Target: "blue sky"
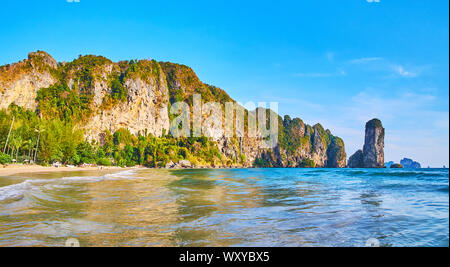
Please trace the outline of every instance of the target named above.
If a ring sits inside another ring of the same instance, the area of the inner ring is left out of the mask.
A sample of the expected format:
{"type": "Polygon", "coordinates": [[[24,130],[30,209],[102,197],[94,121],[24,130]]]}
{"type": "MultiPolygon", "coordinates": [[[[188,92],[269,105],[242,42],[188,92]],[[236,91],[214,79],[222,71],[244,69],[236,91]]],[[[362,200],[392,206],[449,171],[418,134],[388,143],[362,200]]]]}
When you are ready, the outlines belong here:
{"type": "Polygon", "coordinates": [[[202,81],[224,88],[234,99],[241,102],[254,101],[279,101],[279,113],[301,118],[309,124],[320,123],[345,140],[348,157],[363,145],[364,123],[374,117],[381,118],[386,129],[385,150],[386,160],[398,161],[404,157],[411,157],[426,166],[449,166],[449,5],[447,0],[420,1],[402,0],[381,0],[377,3],[364,0],[294,1],[114,1],[81,0],[77,3],[69,3],[65,0],[47,1],[4,1],[0,14],[3,22],[0,31],[0,64],[6,64],[26,58],[27,52],[38,50],[47,50],[57,61],[69,61],[81,54],[101,54],[113,60],[152,58],[161,61],[171,61],[192,66],[202,81]]]}

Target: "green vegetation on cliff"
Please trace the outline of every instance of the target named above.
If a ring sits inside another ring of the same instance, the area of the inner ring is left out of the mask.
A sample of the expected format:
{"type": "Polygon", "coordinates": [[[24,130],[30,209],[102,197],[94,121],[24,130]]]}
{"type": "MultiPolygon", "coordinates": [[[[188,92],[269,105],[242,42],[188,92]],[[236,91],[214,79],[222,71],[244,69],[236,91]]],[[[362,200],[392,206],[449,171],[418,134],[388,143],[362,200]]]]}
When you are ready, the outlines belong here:
{"type": "Polygon", "coordinates": [[[169,91],[170,101],[172,103],[182,101],[186,102],[192,107],[192,96],[195,94],[201,94],[203,102],[218,102],[223,104],[227,102],[234,102],[224,90],[201,82],[195,73],[191,68],[184,65],[167,62],[159,62],[165,74],[167,81],[169,91]]]}
{"type": "Polygon", "coordinates": [[[300,162],[299,167],[308,168],[314,168],[316,167],[316,163],[313,160],[309,159],[305,159],[300,162]]]}
{"type": "Polygon", "coordinates": [[[378,119],[373,119],[369,121],[366,124],[366,128],[379,128],[383,127],[382,124],[382,122],[378,119]]]}
{"type": "MultiPolygon", "coordinates": [[[[33,71],[46,72],[52,76],[55,83],[45,88],[38,88],[36,95],[37,110],[27,111],[13,104],[6,110],[0,111],[0,149],[5,145],[9,127],[13,117],[16,121],[2,161],[7,162],[9,158],[20,161],[33,159],[37,144],[37,139],[40,138],[36,160],[44,164],[58,161],[68,164],[91,164],[127,166],[140,165],[160,167],[170,162],[176,162],[186,159],[197,165],[203,166],[244,165],[249,155],[242,151],[242,145],[238,138],[230,138],[231,150],[227,153],[219,151],[218,143],[204,138],[175,138],[166,134],[158,138],[146,133],[132,134],[126,129],[120,129],[114,133],[104,132],[104,143],[87,142],[84,137],[84,132],[80,129],[92,116],[110,110],[117,105],[128,104],[135,95],[130,84],[136,88],[140,82],[154,87],[153,103],[157,106],[169,99],[169,105],[180,100],[186,102],[192,107],[194,94],[200,94],[203,102],[218,102],[222,104],[235,101],[222,89],[202,82],[191,68],[184,65],[152,60],[135,60],[114,62],[102,56],[86,55],[67,63],[58,63],[49,55],[42,51],[29,54],[27,61],[0,67],[0,90],[20,76],[33,71]]],[[[271,167],[314,167],[318,166],[337,167],[345,165],[345,153],[343,141],[326,130],[319,124],[312,126],[306,124],[299,118],[282,117],[275,115],[278,119],[278,147],[274,150],[259,152],[254,166],[271,167]],[[317,158],[326,160],[318,163],[317,158]]],[[[245,110],[244,128],[247,132],[247,117],[257,112],[245,110]]],[[[264,109],[268,123],[272,110],[264,109]]]]}
{"type": "Polygon", "coordinates": [[[57,118],[61,120],[70,122],[71,121],[77,122],[88,117],[92,111],[89,106],[90,102],[88,98],[74,89],[70,89],[65,83],[57,83],[47,88],[43,88],[38,91],[36,100],[38,103],[38,113],[44,118],[48,119],[53,118],[57,118]]]}
{"type": "Polygon", "coordinates": [[[52,118],[48,113],[40,119],[34,111],[27,110],[12,104],[7,111],[0,110],[0,146],[4,148],[11,123],[14,116],[14,124],[5,153],[0,155],[1,164],[11,163],[12,158],[22,163],[26,160],[33,160],[38,138],[40,139],[36,157],[37,161],[45,165],[57,161],[67,164],[89,164],[127,166],[143,165],[150,167],[163,167],[171,161],[175,163],[185,159],[198,166],[218,166],[239,164],[238,159],[231,159],[222,155],[214,142],[210,141],[205,137],[193,138],[176,138],[166,135],[157,138],[151,135],[133,135],[126,129],[120,129],[113,134],[105,132],[105,143],[101,145],[95,142],[88,142],[84,139],[83,134],[71,121],[70,114],[75,114],[68,107],[52,109],[57,105],[49,107],[48,112],[54,111],[59,115],[52,118]]]}
{"type": "Polygon", "coordinates": [[[301,119],[296,118],[291,120],[290,116],[286,115],[282,124],[279,124],[279,139],[280,147],[287,150],[292,153],[301,148],[306,147],[310,145],[310,137],[304,135],[305,131],[305,125],[301,119]]]}
{"type": "MultiPolygon", "coordinates": [[[[301,119],[297,118],[292,119],[287,114],[283,119],[278,115],[278,142],[282,159],[273,155],[273,153],[262,153],[255,162],[255,166],[262,167],[316,167],[317,164],[310,158],[305,158],[302,154],[309,154],[315,152],[320,153],[321,146],[327,153],[318,156],[326,157],[323,167],[345,167],[346,156],[343,139],[332,135],[330,131],[325,129],[319,124],[312,126],[305,124],[301,119]]],[[[269,111],[266,116],[269,117],[269,111]]]]}

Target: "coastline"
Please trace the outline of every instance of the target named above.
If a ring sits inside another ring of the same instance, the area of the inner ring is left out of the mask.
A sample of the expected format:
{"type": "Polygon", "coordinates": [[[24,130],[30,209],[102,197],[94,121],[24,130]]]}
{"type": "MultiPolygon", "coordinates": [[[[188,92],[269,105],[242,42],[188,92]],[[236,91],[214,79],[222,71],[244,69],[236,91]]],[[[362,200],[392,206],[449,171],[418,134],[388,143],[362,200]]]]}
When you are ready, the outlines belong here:
{"type": "Polygon", "coordinates": [[[19,174],[33,173],[54,172],[60,172],[83,171],[117,171],[135,169],[138,167],[131,167],[125,168],[113,166],[107,167],[60,167],[33,165],[0,165],[0,176],[7,176],[19,174]]]}
{"type": "MultiPolygon", "coordinates": [[[[152,169],[175,170],[192,169],[196,170],[207,169],[211,170],[220,169],[253,169],[258,167],[232,166],[224,166],[208,167],[204,166],[186,167],[177,167],[167,168],[169,167],[150,168],[141,166],[129,167],[107,166],[97,166],[77,167],[79,166],[71,167],[64,166],[58,167],[51,166],[31,165],[23,165],[19,164],[3,165],[0,164],[0,177],[2,177],[20,174],[38,173],[53,172],[64,172],[87,171],[121,171],[135,169],[152,169]]],[[[272,167],[273,168],[262,168],[265,169],[277,169],[272,167]]],[[[347,169],[345,168],[336,168],[339,169],[347,169]]],[[[385,168],[378,168],[381,169],[387,169],[385,168]]],[[[334,169],[332,168],[326,168],[329,169],[334,169]]]]}

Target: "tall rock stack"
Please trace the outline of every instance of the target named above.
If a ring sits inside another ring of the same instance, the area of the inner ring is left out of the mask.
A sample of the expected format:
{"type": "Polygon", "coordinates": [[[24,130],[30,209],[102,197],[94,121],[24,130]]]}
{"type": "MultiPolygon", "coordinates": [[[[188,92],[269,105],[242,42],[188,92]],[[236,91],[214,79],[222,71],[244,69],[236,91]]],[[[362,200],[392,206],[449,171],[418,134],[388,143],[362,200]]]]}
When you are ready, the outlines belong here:
{"type": "Polygon", "coordinates": [[[381,121],[378,119],[373,119],[366,123],[365,134],[365,141],[363,149],[363,163],[365,168],[384,168],[384,142],[385,130],[382,125],[381,121]]]}
{"type": "Polygon", "coordinates": [[[364,145],[363,150],[359,150],[353,155],[349,158],[348,167],[353,168],[384,168],[384,142],[385,130],[382,125],[381,121],[378,119],[373,119],[366,123],[365,134],[365,141],[364,145]]]}

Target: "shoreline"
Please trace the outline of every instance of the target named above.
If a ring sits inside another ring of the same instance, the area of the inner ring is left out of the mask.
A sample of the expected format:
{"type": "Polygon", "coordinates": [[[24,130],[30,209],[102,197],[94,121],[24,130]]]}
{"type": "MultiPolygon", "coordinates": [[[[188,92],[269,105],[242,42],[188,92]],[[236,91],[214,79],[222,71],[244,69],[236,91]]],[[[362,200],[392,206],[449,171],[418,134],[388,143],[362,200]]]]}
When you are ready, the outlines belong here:
{"type": "Polygon", "coordinates": [[[0,176],[9,176],[18,174],[39,173],[52,172],[56,172],[91,171],[118,171],[125,170],[136,169],[139,167],[129,167],[125,168],[113,166],[107,167],[103,166],[93,167],[60,167],[33,165],[0,165],[0,176]]]}
{"type": "Polygon", "coordinates": [[[0,165],[0,177],[2,177],[20,174],[38,173],[53,172],[63,172],[86,171],[116,171],[138,169],[150,169],[173,170],[182,170],[191,169],[195,170],[208,169],[243,169],[254,168],[252,167],[189,167],[167,168],[162,167],[156,168],[150,168],[141,166],[129,167],[107,166],[77,167],[79,166],[71,167],[64,166],[60,167],[49,166],[33,165],[29,165],[12,164],[8,165],[0,165]]]}
{"type": "MultiPolygon", "coordinates": [[[[141,166],[129,167],[107,166],[99,166],[77,167],[79,166],[71,167],[64,166],[60,167],[48,166],[34,165],[30,165],[13,164],[9,165],[0,165],[0,177],[9,176],[19,174],[38,173],[53,172],[63,172],[86,171],[116,171],[138,169],[151,169],[174,170],[184,170],[189,169],[198,170],[207,169],[211,170],[220,169],[259,169],[255,167],[222,166],[212,167],[204,167],[200,166],[196,167],[186,167],[166,168],[162,167],[156,168],[150,168],[141,166]]],[[[265,169],[279,169],[277,168],[262,168],[265,169]]],[[[339,169],[348,169],[346,168],[336,168],[339,169]]],[[[428,168],[420,168],[423,169],[430,169],[428,168]]],[[[385,168],[379,168],[382,169],[387,169],[385,168]]]]}

